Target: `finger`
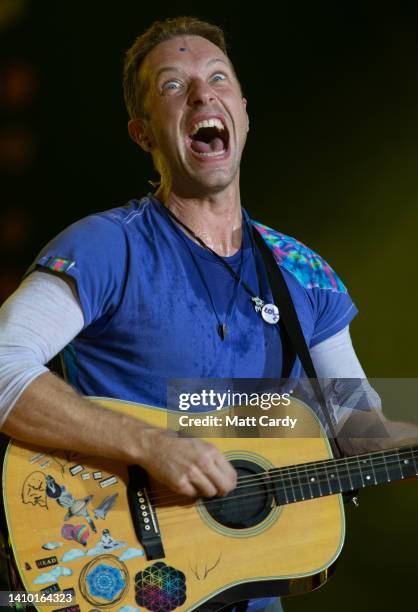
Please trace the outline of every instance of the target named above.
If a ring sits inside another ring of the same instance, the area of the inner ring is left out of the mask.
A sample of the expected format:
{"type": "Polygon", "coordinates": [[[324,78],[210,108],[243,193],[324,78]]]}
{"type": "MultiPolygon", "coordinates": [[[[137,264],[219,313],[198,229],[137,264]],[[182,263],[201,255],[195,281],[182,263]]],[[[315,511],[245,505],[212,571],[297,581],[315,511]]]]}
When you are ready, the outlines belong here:
{"type": "Polygon", "coordinates": [[[198,465],[202,474],[208,479],[215,488],[215,495],[224,496],[236,486],[236,475],[235,471],[229,463],[221,453],[216,453],[212,452],[204,458],[200,458],[198,465]]]}
{"type": "Polygon", "coordinates": [[[216,479],[217,487],[217,494],[222,496],[227,494],[233,490],[236,486],[237,482],[237,474],[231,463],[221,454],[220,457],[216,457],[214,461],[214,470],[217,470],[214,474],[214,478],[216,479]]]}
{"type": "Polygon", "coordinates": [[[198,490],[199,494],[205,497],[212,497],[217,495],[218,489],[217,483],[215,477],[214,470],[210,471],[213,473],[205,473],[196,465],[192,465],[189,471],[189,479],[192,485],[198,490]]]}
{"type": "Polygon", "coordinates": [[[185,475],[180,478],[178,482],[173,486],[172,482],[168,485],[177,493],[190,497],[198,497],[199,493],[198,489],[190,482],[189,477],[185,475]]]}
{"type": "Polygon", "coordinates": [[[226,458],[218,448],[212,445],[206,445],[204,451],[200,449],[199,457],[197,463],[200,470],[209,479],[216,489],[216,494],[222,496],[233,490],[236,485],[236,473],[230,462],[226,458]]]}

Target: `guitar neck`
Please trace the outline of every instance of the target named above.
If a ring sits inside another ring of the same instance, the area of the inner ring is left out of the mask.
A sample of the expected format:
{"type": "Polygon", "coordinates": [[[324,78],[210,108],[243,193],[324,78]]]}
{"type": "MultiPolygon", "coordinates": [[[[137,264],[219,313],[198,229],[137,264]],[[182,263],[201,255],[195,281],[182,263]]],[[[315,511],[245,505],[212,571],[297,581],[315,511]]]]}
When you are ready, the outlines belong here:
{"type": "Polygon", "coordinates": [[[414,477],[418,475],[418,445],[413,446],[390,449],[337,459],[313,462],[281,468],[276,468],[269,471],[269,475],[275,485],[275,494],[278,504],[282,505],[333,494],[348,492],[366,487],[403,479],[414,477]]]}

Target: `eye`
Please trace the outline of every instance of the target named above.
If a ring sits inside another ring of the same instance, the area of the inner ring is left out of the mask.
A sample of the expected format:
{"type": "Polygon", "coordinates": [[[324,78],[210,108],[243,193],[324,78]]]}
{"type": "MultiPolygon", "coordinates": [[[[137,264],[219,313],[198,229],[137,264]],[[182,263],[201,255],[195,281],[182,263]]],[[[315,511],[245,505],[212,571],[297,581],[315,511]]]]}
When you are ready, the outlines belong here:
{"type": "Polygon", "coordinates": [[[181,87],[181,83],[177,80],[169,80],[162,84],[161,89],[163,92],[166,91],[170,91],[179,89],[181,87]]]}
{"type": "Polygon", "coordinates": [[[211,80],[215,82],[218,82],[226,80],[226,75],[220,72],[219,72],[212,75],[211,80]]]}

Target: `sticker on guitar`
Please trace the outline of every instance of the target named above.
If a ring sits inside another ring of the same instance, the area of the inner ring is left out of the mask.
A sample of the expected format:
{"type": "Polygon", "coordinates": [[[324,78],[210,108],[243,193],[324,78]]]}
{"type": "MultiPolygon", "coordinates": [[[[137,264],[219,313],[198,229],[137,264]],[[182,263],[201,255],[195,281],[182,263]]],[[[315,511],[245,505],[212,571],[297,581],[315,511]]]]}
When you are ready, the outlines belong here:
{"type": "Polygon", "coordinates": [[[68,509],[63,521],[66,521],[75,516],[82,516],[86,520],[93,532],[97,532],[96,527],[88,512],[88,506],[94,495],[89,495],[77,500],[63,485],[58,484],[52,476],[46,474],[46,495],[56,501],[61,507],[68,509]]]}
{"type": "Polygon", "coordinates": [[[135,576],[135,599],[138,604],[153,612],[168,612],[182,605],[186,599],[186,577],[184,573],[177,569],[159,561],[139,572],[135,576]]]}
{"type": "Polygon", "coordinates": [[[61,451],[45,449],[44,451],[36,453],[35,455],[30,456],[28,460],[30,464],[38,463],[41,460],[43,460],[39,467],[44,468],[51,464],[51,461],[58,465],[61,473],[63,476],[67,465],[79,456],[79,452],[69,451],[61,451]],[[59,457],[56,456],[56,453],[59,453],[59,457]],[[42,459],[47,458],[44,460],[42,459]]]}
{"type": "Polygon", "coordinates": [[[125,564],[113,555],[107,554],[98,557],[86,564],[80,572],[79,581],[79,588],[82,595],[88,602],[95,606],[102,607],[105,605],[110,606],[114,606],[124,598],[128,590],[129,585],[128,582],[129,573],[125,564]]]}
{"type": "MultiPolygon", "coordinates": [[[[94,556],[124,548],[129,545],[123,541],[115,540],[111,535],[109,529],[104,529],[100,539],[94,547],[83,551],[79,549],[72,549],[64,553],[61,560],[64,562],[68,562],[84,556],[94,556]]],[[[143,551],[141,555],[134,555],[137,556],[143,556],[143,551]]],[[[70,524],[66,527],[72,527],[70,524]]]]}

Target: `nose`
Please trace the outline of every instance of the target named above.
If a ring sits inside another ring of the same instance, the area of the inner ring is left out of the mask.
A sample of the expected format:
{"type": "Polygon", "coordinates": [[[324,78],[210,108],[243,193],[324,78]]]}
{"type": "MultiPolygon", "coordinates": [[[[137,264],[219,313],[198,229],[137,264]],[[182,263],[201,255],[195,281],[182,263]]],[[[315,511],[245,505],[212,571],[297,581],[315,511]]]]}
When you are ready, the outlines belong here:
{"type": "Polygon", "coordinates": [[[204,105],[213,100],[215,96],[209,84],[202,79],[194,79],[190,85],[189,90],[189,94],[188,101],[189,105],[193,106],[204,105]]]}

